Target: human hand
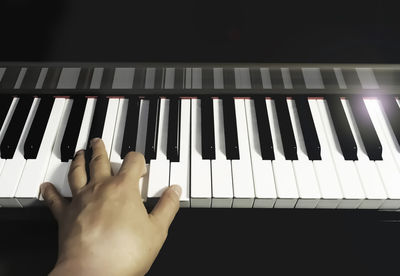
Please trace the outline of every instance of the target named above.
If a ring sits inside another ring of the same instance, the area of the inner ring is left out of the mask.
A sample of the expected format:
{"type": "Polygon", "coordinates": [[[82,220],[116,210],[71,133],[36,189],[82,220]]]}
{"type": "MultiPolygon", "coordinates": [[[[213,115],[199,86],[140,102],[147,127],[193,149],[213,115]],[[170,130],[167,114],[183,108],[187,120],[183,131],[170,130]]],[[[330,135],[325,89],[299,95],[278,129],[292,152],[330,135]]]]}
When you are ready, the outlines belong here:
{"type": "Polygon", "coordinates": [[[109,160],[102,139],[92,139],[93,154],[90,164],[90,180],[88,184],[85,169],[85,157],[83,151],[78,152],[71,164],[68,176],[73,199],[70,203],[60,195],[51,183],[43,183],[41,187],[41,193],[56,219],[59,227],[59,248],[57,264],[49,275],[144,275],[150,268],[166,239],[169,227],[179,208],[180,186],[174,185],[165,190],[159,201],[149,215],[141,199],[138,182],[140,177],[147,173],[143,154],[132,152],[127,154],[118,173],[113,177],[109,160]]]}

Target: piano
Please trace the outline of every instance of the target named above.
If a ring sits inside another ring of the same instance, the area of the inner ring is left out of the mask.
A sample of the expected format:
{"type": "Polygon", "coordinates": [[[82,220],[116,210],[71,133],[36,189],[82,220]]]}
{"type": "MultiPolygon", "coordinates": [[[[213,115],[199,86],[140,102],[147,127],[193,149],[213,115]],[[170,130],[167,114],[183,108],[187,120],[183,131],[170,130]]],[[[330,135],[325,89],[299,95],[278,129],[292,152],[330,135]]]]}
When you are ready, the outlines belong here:
{"type": "Polygon", "coordinates": [[[148,172],[140,181],[140,189],[144,203],[151,208],[168,185],[179,184],[183,189],[180,207],[203,208],[246,208],[365,209],[398,210],[400,206],[400,105],[399,99],[400,67],[396,65],[378,64],[371,65],[317,64],[255,64],[123,63],[119,64],[5,63],[0,65],[0,125],[0,203],[2,207],[29,207],[39,205],[39,185],[45,181],[53,182],[64,197],[71,197],[67,176],[70,164],[76,151],[88,148],[89,139],[100,137],[104,140],[113,171],[117,172],[127,152],[138,151],[144,155],[148,172]]]}

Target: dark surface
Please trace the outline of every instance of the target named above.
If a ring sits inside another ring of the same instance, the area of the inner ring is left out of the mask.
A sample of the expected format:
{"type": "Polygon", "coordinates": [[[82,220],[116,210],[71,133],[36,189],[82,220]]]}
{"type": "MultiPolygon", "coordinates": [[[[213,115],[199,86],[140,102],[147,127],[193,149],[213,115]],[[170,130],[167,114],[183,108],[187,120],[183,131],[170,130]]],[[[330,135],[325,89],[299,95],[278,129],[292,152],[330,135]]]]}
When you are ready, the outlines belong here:
{"type": "MultiPolygon", "coordinates": [[[[342,5],[336,2],[323,2],[310,4],[281,1],[179,1],[125,1],[65,0],[59,1],[5,0],[0,2],[0,24],[1,28],[0,61],[132,61],[155,62],[168,61],[241,62],[345,62],[400,63],[398,27],[398,9],[381,2],[342,5]]],[[[298,275],[398,275],[399,224],[398,214],[359,211],[345,212],[337,210],[323,211],[275,210],[224,210],[192,209],[181,210],[171,227],[169,236],[149,275],[256,275],[265,274],[278,275],[294,273],[298,275]]],[[[0,210],[0,275],[43,275],[50,270],[56,259],[57,247],[56,225],[47,211],[45,219],[37,217],[32,210],[0,210]]]]}

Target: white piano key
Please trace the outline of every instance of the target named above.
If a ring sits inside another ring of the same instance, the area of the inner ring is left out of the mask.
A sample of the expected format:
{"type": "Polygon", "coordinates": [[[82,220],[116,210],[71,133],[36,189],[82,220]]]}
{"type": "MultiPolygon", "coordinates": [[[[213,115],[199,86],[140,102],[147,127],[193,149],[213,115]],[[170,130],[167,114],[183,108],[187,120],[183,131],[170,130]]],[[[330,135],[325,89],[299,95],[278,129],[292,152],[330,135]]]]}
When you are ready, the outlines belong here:
{"type": "Polygon", "coordinates": [[[19,89],[21,85],[27,70],[27,68],[25,67],[23,68],[21,68],[19,75],[14,86],[14,89],[19,89]]]}
{"type": "Polygon", "coordinates": [[[355,139],[358,151],[357,150],[358,160],[354,161],[358,171],[366,198],[359,207],[361,209],[377,209],[384,201],[387,197],[382,181],[380,177],[378,169],[374,161],[369,160],[369,158],[367,154],[360,134],[349,104],[348,100],[341,100],[351,129],[355,139]]]}
{"type": "Polygon", "coordinates": [[[156,68],[146,68],[145,85],[145,89],[154,89],[155,81],[156,68]]]}
{"type": "Polygon", "coordinates": [[[105,68],[94,68],[91,82],[90,89],[99,89],[101,85],[101,81],[104,69],[105,68]]]}
{"type": "Polygon", "coordinates": [[[223,89],[224,87],[223,72],[223,68],[215,68],[213,69],[214,85],[214,89],[223,89]]]}
{"type": "MultiPolygon", "coordinates": [[[[93,98],[88,98],[87,101],[81,126],[78,138],[75,152],[86,149],[87,147],[88,141],[89,143],[88,138],[91,126],[97,99],[93,98]]],[[[67,197],[71,197],[71,191],[69,185],[68,177],[68,173],[72,160],[69,160],[65,174],[64,182],[61,188],[61,194],[67,197]]]]}
{"type": "Polygon", "coordinates": [[[317,180],[312,161],[310,161],[306,152],[306,149],[298,115],[294,99],[287,100],[289,112],[293,128],[296,143],[298,151],[297,150],[298,160],[292,160],[298,190],[299,194],[299,198],[296,205],[296,208],[315,208],[317,204],[321,197],[317,180]]]}
{"type": "Polygon", "coordinates": [[[252,172],[250,152],[249,149],[247,128],[245,107],[244,104],[244,99],[235,99],[235,110],[236,114],[237,130],[239,152],[240,160],[232,160],[232,167],[233,189],[234,198],[232,207],[237,208],[252,208],[254,201],[255,194],[254,191],[254,185],[252,172]]]}
{"type": "Polygon", "coordinates": [[[302,68],[303,78],[304,76],[305,84],[307,89],[324,89],[324,86],[320,70],[319,68],[302,68]]]}
{"type": "Polygon", "coordinates": [[[164,191],[169,185],[169,173],[170,161],[168,160],[166,155],[167,151],[168,123],[169,107],[169,99],[160,99],[160,105],[158,130],[157,135],[158,135],[157,142],[156,159],[150,160],[149,177],[148,182],[147,199],[160,197],[164,191]]]}
{"type": "Polygon", "coordinates": [[[286,89],[293,89],[293,86],[290,75],[289,68],[281,68],[282,77],[285,90],[286,89]]]}
{"type": "Polygon", "coordinates": [[[75,89],[79,76],[81,68],[63,68],[60,75],[57,87],[57,89],[75,89]]]}
{"type": "Polygon", "coordinates": [[[191,102],[191,172],[191,207],[210,207],[211,205],[212,184],[211,183],[211,164],[210,160],[203,160],[202,157],[201,130],[201,103],[199,99],[192,99],[191,102]]]}
{"type": "Polygon", "coordinates": [[[387,128],[384,127],[383,122],[383,118],[381,118],[382,112],[378,100],[374,99],[364,99],[367,108],[372,121],[377,133],[382,146],[382,161],[374,161],[377,165],[383,182],[385,187],[388,198],[380,207],[380,209],[396,209],[400,208],[400,184],[399,186],[400,173],[395,161],[392,150],[394,150],[390,142],[390,137],[387,128]]]}
{"type": "Polygon", "coordinates": [[[45,79],[48,71],[48,68],[42,68],[40,73],[36,84],[35,89],[41,89],[43,85],[45,79]]]}
{"type": "Polygon", "coordinates": [[[213,99],[214,118],[215,146],[215,160],[211,160],[211,164],[212,188],[212,203],[211,207],[216,208],[228,208],[232,207],[233,196],[232,177],[232,170],[231,161],[226,159],[225,139],[223,115],[223,107],[221,99],[213,99]]]}
{"type": "Polygon", "coordinates": [[[13,201],[3,201],[2,198],[13,198],[18,186],[19,181],[23,171],[26,161],[23,152],[24,144],[37,109],[40,100],[39,98],[35,98],[30,109],[28,116],[23,128],[16,150],[12,159],[7,159],[4,164],[3,169],[0,176],[0,205],[7,207],[18,207],[19,203],[14,198],[13,201]]]}
{"type": "Polygon", "coordinates": [[[251,157],[254,185],[255,199],[253,208],[272,208],[275,203],[277,195],[276,192],[274,175],[272,167],[272,160],[263,160],[261,154],[261,150],[256,115],[254,101],[249,99],[245,99],[246,116],[249,139],[250,153],[251,157]]]}
{"type": "Polygon", "coordinates": [[[192,89],[201,89],[202,87],[202,69],[200,68],[192,68],[192,89]]]}
{"type": "Polygon", "coordinates": [[[237,89],[251,89],[251,84],[249,68],[236,68],[234,69],[235,75],[235,85],[237,89]]]}
{"type": "MultiPolygon", "coordinates": [[[[321,99],[317,100],[317,101],[327,140],[328,141],[330,150],[339,180],[341,189],[343,195],[343,199],[341,203],[339,203],[338,208],[357,208],[365,198],[362,185],[357,171],[355,166],[354,161],[344,159],[336,133],[333,124],[326,101],[321,99]]],[[[338,187],[337,194],[339,197],[340,191],[338,187]]]]}
{"type": "Polygon", "coordinates": [[[106,151],[108,154],[109,157],[111,153],[111,147],[113,139],[115,124],[117,114],[118,110],[119,100],[118,98],[109,98],[108,103],[107,111],[105,119],[104,124],[102,135],[102,139],[104,143],[106,151]]]}
{"type": "Polygon", "coordinates": [[[167,89],[172,89],[174,88],[175,76],[175,68],[166,68],[165,73],[165,81],[164,88],[167,89]]]}
{"type": "MultiPolygon", "coordinates": [[[[0,145],[3,139],[10,122],[19,99],[18,97],[14,97],[12,101],[7,114],[4,121],[0,131],[0,145]]],[[[7,159],[1,159],[0,157],[0,175],[3,167],[6,160],[7,159]]]]}
{"type": "Polygon", "coordinates": [[[269,68],[260,68],[261,75],[263,88],[266,89],[271,89],[272,87],[271,79],[270,77],[269,68]]]}
{"type": "Polygon", "coordinates": [[[112,85],[112,89],[130,89],[132,88],[135,70],[135,68],[115,68],[113,83],[112,85]]]}
{"type": "MultiPolygon", "coordinates": [[[[149,109],[149,105],[150,101],[142,99],[140,102],[139,120],[138,125],[138,129],[136,145],[136,152],[140,152],[144,155],[145,154],[145,150],[147,130],[148,117],[149,109]]],[[[141,192],[142,199],[147,200],[147,191],[149,175],[149,168],[150,168],[149,164],[146,164],[147,173],[143,177],[139,179],[139,188],[141,192]]]]}
{"type": "Polygon", "coordinates": [[[274,149],[275,160],[272,161],[273,170],[275,178],[275,182],[277,195],[277,199],[275,203],[274,208],[294,208],[299,197],[297,187],[296,181],[293,168],[291,161],[285,159],[277,115],[276,110],[275,103],[271,99],[266,99],[266,103],[269,120],[270,124],[272,140],[273,141],[274,149]]]}
{"type": "Polygon", "coordinates": [[[36,159],[28,159],[26,162],[15,196],[24,207],[34,204],[39,194],[39,188],[44,179],[56,137],[58,128],[64,108],[65,100],[64,98],[56,98],[53,105],[50,115],[36,159]]]}
{"type": "Polygon", "coordinates": [[[315,208],[336,208],[342,200],[343,196],[342,194],[338,176],[337,175],[332,157],[330,151],[329,143],[326,136],[323,123],[318,106],[317,100],[311,99],[309,101],[310,108],[314,122],[321,149],[321,160],[314,160],[313,162],[316,174],[320,189],[321,195],[321,199],[315,208]]]}
{"type": "Polygon", "coordinates": [[[64,105],[63,113],[61,119],[54,145],[51,153],[50,160],[48,164],[44,179],[44,182],[51,182],[64,197],[70,197],[71,193],[69,189],[64,188],[65,179],[69,168],[69,162],[61,162],[61,151],[60,149],[65,130],[73,103],[73,99],[67,99],[64,105]]]}
{"type": "Polygon", "coordinates": [[[346,85],[342,72],[343,71],[339,68],[334,68],[334,72],[340,89],[347,89],[347,85],[346,85]]]}
{"type": "Polygon", "coordinates": [[[181,102],[180,127],[180,145],[179,162],[170,162],[170,185],[177,184],[181,186],[182,190],[180,201],[180,207],[190,207],[190,142],[190,116],[187,115],[191,113],[191,104],[190,99],[182,99],[181,102]]]}
{"type": "Polygon", "coordinates": [[[361,83],[363,89],[379,89],[379,86],[376,79],[372,69],[370,68],[356,68],[356,71],[361,83]]]}

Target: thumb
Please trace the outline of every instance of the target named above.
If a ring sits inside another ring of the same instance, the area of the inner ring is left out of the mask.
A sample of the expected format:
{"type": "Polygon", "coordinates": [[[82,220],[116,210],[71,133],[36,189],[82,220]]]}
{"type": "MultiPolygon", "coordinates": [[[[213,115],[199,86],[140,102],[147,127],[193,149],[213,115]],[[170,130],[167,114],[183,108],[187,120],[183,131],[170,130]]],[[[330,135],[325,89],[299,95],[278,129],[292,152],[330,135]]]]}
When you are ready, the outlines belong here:
{"type": "Polygon", "coordinates": [[[152,211],[150,215],[161,224],[167,231],[174,218],[179,209],[179,199],[182,191],[180,186],[176,185],[172,185],[164,191],[161,197],[152,211]]]}
{"type": "Polygon", "coordinates": [[[47,183],[43,183],[40,187],[40,192],[45,201],[46,202],[57,221],[59,223],[62,216],[62,214],[67,204],[67,202],[59,193],[56,189],[52,183],[46,182],[47,183]]]}

